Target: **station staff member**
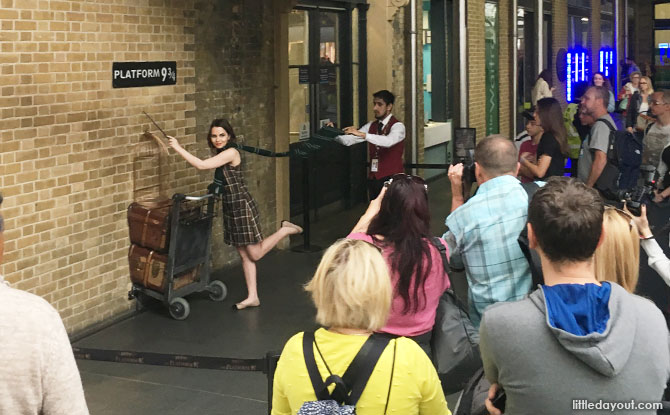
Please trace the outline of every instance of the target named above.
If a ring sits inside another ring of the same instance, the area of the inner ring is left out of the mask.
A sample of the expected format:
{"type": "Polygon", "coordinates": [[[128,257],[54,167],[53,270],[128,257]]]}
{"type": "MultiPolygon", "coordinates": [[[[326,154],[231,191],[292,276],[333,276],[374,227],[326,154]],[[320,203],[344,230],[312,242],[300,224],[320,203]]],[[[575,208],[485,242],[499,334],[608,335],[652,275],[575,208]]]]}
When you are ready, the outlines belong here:
{"type": "Polygon", "coordinates": [[[404,124],[391,115],[395,98],[389,90],[382,90],[373,94],[373,109],[375,120],[369,122],[359,129],[351,126],[344,129],[345,135],[340,135],[336,139],[339,143],[348,146],[365,141],[368,142],[370,165],[368,177],[368,189],[370,200],[375,199],[379,194],[385,181],[395,174],[404,172],[403,163],[404,142],[406,131],[404,124]]]}

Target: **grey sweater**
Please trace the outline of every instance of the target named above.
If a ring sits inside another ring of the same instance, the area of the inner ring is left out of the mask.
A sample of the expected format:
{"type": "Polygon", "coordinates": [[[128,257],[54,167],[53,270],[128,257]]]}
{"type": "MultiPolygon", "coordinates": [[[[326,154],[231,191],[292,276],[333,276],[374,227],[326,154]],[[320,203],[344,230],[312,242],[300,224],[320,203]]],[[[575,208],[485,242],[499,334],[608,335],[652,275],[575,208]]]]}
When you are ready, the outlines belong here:
{"type": "Polygon", "coordinates": [[[23,415],[87,415],[88,411],[80,378],[67,334],[57,311],[41,298],[29,293],[14,289],[4,284],[0,275],[0,414],[23,415]]]}
{"type": "MultiPolygon", "coordinates": [[[[629,293],[613,282],[608,305],[610,317],[603,333],[593,332],[582,337],[549,326],[543,290],[539,288],[526,299],[512,303],[499,303],[488,308],[484,314],[480,329],[480,346],[487,380],[500,384],[506,391],[506,414],[555,414],[588,413],[573,410],[573,400],[585,399],[595,403],[599,400],[617,402],[660,402],[670,371],[670,355],[666,323],[660,311],[650,301],[629,293]]],[[[623,409],[616,413],[637,414],[656,414],[653,410],[641,411],[623,409]]]]}

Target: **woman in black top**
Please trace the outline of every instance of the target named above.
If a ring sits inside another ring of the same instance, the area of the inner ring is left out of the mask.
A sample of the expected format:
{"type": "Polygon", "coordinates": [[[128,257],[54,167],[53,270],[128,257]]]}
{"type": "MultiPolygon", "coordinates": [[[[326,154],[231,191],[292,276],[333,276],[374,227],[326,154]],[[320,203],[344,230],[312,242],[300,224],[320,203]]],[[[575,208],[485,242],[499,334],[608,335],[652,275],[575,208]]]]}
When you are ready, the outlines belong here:
{"type": "Polygon", "coordinates": [[[565,162],[568,155],[567,131],[563,122],[563,116],[560,105],[555,98],[543,98],[538,101],[535,113],[536,123],[542,127],[544,132],[537,148],[537,165],[528,160],[526,154],[521,154],[520,159],[521,166],[520,171],[523,175],[535,177],[535,179],[544,180],[552,176],[564,176],[565,162]]]}

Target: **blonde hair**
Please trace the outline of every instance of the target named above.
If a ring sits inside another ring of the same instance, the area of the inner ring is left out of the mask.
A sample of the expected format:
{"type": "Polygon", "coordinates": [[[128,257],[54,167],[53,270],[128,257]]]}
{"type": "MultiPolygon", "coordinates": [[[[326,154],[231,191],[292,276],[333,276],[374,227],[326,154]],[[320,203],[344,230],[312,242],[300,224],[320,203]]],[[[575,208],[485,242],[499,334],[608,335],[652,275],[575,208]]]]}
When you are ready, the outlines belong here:
{"type": "Polygon", "coordinates": [[[640,247],[638,229],[628,216],[623,212],[608,207],[604,212],[603,223],[605,234],[603,242],[596,250],[594,257],[596,278],[600,281],[613,281],[620,285],[629,292],[634,293],[639,275],[640,257],[639,253],[640,247]]]}
{"type": "Polygon", "coordinates": [[[333,244],[325,253],[313,277],[305,286],[305,290],[311,293],[312,299],[317,309],[316,321],[323,326],[361,329],[376,331],[384,326],[389,315],[392,297],[392,290],[388,267],[379,250],[371,244],[360,240],[342,239],[333,244]]]}
{"type": "Polygon", "coordinates": [[[648,86],[647,89],[647,94],[650,95],[654,93],[655,92],[653,87],[651,79],[647,76],[642,76],[640,80],[644,80],[646,81],[648,86]]]}

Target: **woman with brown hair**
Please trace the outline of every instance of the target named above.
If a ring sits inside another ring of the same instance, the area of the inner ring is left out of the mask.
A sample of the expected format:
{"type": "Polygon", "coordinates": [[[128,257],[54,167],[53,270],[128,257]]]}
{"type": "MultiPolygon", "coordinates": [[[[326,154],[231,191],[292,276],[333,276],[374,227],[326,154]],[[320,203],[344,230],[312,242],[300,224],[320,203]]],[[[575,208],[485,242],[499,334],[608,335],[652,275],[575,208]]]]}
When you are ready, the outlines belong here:
{"type": "Polygon", "coordinates": [[[367,210],[355,226],[348,238],[363,240],[381,248],[384,257],[389,267],[393,289],[393,298],[390,314],[386,323],[379,331],[399,336],[404,336],[414,340],[431,356],[430,342],[439,298],[446,289],[450,287],[450,280],[444,269],[441,255],[435,242],[444,245],[445,255],[449,256],[446,242],[441,239],[435,240],[430,235],[430,216],[427,190],[427,186],[422,178],[399,173],[395,175],[387,183],[377,198],[371,201],[367,210]]]}
{"type": "Polygon", "coordinates": [[[210,193],[222,195],[223,209],[224,242],[235,247],[240,256],[248,292],[247,298],[233,306],[236,311],[249,307],[259,306],[260,302],[257,291],[256,263],[285,237],[302,232],[302,228],[287,221],[282,221],[282,225],[275,233],[264,239],[261,231],[258,207],[247,189],[242,172],[242,156],[235,146],[236,136],[230,123],[224,119],[215,119],[211,124],[207,142],[214,155],[204,160],[200,159],[184,149],[174,137],[169,138],[169,145],[191,165],[199,170],[208,170],[215,169],[214,181],[209,187],[210,193]]]}
{"type": "Polygon", "coordinates": [[[564,124],[562,111],[559,102],[554,98],[543,98],[538,101],[535,113],[536,123],[541,126],[544,132],[537,147],[537,164],[532,163],[527,154],[520,154],[520,174],[529,177],[534,177],[540,180],[545,180],[552,176],[563,176],[565,172],[565,160],[569,153],[569,149],[567,141],[567,132],[564,124]]]}

